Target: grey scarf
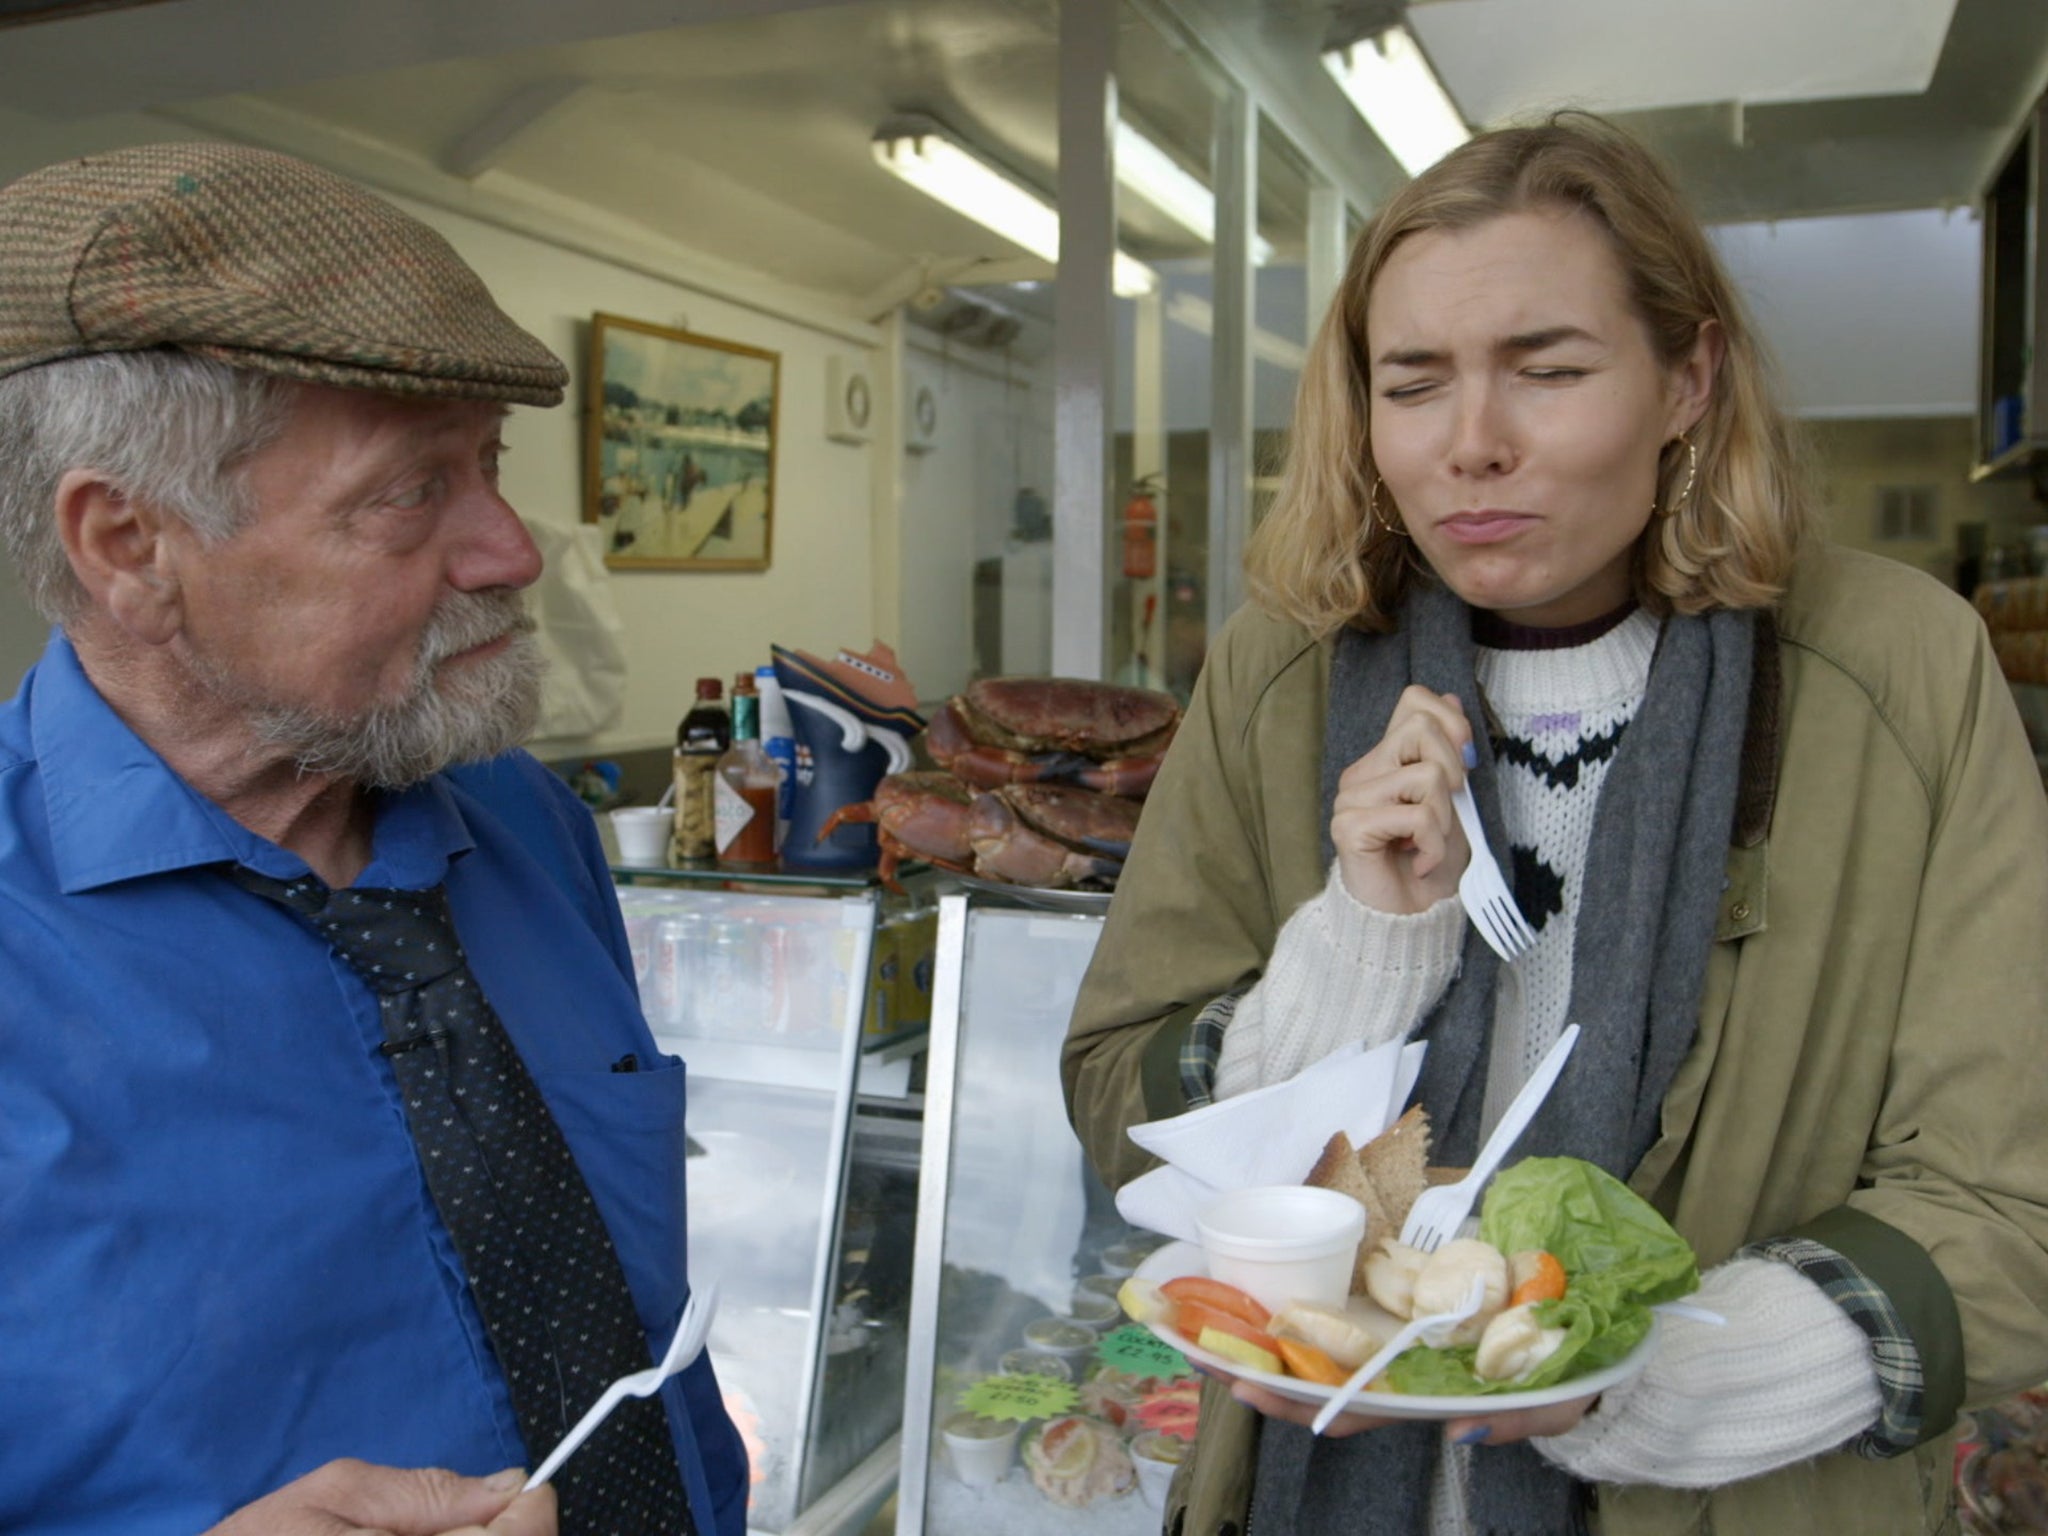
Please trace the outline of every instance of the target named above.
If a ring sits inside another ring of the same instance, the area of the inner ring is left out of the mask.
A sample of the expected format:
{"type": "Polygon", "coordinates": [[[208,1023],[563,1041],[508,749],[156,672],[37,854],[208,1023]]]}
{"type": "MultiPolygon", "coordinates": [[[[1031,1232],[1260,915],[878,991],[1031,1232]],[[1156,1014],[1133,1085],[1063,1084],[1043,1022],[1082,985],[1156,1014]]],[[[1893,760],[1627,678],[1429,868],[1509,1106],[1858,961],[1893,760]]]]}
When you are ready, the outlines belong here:
{"type": "MultiPolygon", "coordinates": [[[[1583,1027],[1570,1064],[1518,1148],[1517,1155],[1573,1155],[1626,1177],[1655,1140],[1664,1095],[1692,1040],[1732,827],[1752,670],[1753,616],[1725,612],[1666,620],[1643,699],[1603,783],[1587,856],[1568,1017],[1583,1027]]],[[[1337,1532],[1405,1536],[1424,1531],[1441,1431],[1431,1423],[1395,1426],[1338,1440],[1318,1440],[1300,1427],[1267,1421],[1262,1432],[1252,1523],[1260,1536],[1316,1536],[1337,1532]]],[[[1333,661],[1322,767],[1322,804],[1326,828],[1340,772],[1380,740],[1401,690],[1411,682],[1458,696],[1470,711],[1479,699],[1468,611],[1454,595],[1430,582],[1413,591],[1393,636],[1343,632],[1333,661]]],[[[1468,927],[1459,974],[1420,1031],[1430,1044],[1416,1096],[1432,1116],[1434,1162],[1469,1164],[1479,1140],[1498,959],[1468,927]]],[[[1582,1487],[1523,1444],[1473,1452],[1467,1510],[1479,1536],[1562,1536],[1585,1529],[1582,1487]]],[[[1507,868],[1491,741],[1476,730],[1480,762],[1472,782],[1490,844],[1507,868]]]]}

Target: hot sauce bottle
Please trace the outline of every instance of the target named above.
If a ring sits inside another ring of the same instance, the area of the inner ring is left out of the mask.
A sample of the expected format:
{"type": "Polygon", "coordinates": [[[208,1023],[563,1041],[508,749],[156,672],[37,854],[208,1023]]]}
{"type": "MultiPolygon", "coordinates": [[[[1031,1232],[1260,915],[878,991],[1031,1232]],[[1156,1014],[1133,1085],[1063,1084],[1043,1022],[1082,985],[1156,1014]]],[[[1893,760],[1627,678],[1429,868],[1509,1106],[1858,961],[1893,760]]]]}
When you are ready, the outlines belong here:
{"type": "Polygon", "coordinates": [[[753,674],[743,672],[735,679],[732,703],[732,745],[717,761],[714,785],[717,861],[721,867],[762,870],[776,867],[775,840],[780,771],[760,740],[760,701],[753,674]]]}

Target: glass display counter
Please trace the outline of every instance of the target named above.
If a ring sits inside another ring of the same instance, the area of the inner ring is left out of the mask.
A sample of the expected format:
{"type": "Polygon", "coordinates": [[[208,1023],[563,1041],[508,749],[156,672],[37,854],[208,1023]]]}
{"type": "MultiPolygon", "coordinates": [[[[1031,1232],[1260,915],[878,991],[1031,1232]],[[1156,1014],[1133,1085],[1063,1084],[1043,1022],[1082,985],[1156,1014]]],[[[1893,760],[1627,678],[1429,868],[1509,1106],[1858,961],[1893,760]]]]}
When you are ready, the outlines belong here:
{"type": "Polygon", "coordinates": [[[827,896],[623,880],[619,892],[645,1012],[663,1049],[684,1058],[689,1074],[688,1197],[692,1277],[719,1280],[722,1302],[709,1341],[729,1407],[747,1440],[752,1469],[749,1528],[778,1536],[823,1536],[858,1528],[887,1497],[897,1473],[920,1128],[910,1074],[924,1031],[903,1027],[900,1013],[875,1008],[877,956],[917,923],[918,913],[885,908],[881,892],[856,886],[827,896]]]}
{"type": "Polygon", "coordinates": [[[1100,917],[1015,908],[953,894],[940,898],[896,1536],[1020,1536],[1081,1530],[1149,1536],[1159,1528],[1164,1485],[1193,1426],[1195,1383],[1182,1358],[1141,1329],[1123,1326],[1114,1292],[1158,1238],[1126,1226],[1086,1162],[1066,1117],[1057,1065],[1072,1003],[1100,931],[1100,917]]]}

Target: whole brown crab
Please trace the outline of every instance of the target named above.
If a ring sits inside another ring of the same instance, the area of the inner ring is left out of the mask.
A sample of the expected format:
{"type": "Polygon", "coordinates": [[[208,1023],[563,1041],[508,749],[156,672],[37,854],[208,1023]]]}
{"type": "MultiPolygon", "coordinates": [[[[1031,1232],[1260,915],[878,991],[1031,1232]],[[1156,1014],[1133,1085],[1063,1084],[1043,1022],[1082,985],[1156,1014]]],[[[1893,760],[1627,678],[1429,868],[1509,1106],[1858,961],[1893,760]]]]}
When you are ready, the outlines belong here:
{"type": "Polygon", "coordinates": [[[1067,782],[1118,795],[1143,796],[1180,721],[1180,709],[1170,694],[1072,678],[1002,677],[975,681],[933,715],[924,737],[932,759],[964,782],[986,789],[1012,783],[1067,782]]]}
{"type": "Polygon", "coordinates": [[[974,872],[981,877],[1011,884],[1049,888],[1112,885],[1120,874],[1141,810],[1139,802],[1080,787],[1054,783],[1005,784],[975,797],[968,819],[968,837],[974,853],[974,872]]]}
{"type": "Polygon", "coordinates": [[[1137,802],[1069,785],[1040,783],[1008,784],[980,793],[944,772],[917,771],[888,776],[881,781],[872,800],[841,807],[819,832],[821,839],[846,822],[873,822],[881,852],[878,873],[893,888],[900,863],[910,859],[1004,883],[1055,888],[1114,884],[1141,811],[1137,802]]]}
{"type": "Polygon", "coordinates": [[[914,771],[888,775],[879,782],[872,800],[840,806],[817,833],[820,842],[845,823],[874,823],[880,852],[878,874],[885,883],[897,889],[896,870],[904,859],[918,860],[961,873],[972,873],[974,857],[968,834],[969,814],[976,792],[947,772],[914,771]]]}

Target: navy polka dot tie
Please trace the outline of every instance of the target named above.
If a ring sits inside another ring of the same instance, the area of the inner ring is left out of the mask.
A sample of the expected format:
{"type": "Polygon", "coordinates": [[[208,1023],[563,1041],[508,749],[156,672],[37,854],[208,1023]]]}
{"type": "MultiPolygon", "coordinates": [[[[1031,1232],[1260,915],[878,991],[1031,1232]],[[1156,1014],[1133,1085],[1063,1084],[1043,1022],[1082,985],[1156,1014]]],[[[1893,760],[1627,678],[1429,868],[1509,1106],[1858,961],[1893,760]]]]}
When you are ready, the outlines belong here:
{"type": "MultiPolygon", "coordinates": [[[[427,1186],[458,1252],[502,1370],[532,1466],[545,1456],[611,1381],[652,1361],[608,1231],[560,1130],[467,964],[442,890],[330,889],[311,875],[288,883],[237,868],[236,881],[298,914],[354,967],[378,997],[385,1036],[381,1049],[394,1070],[427,1186]]],[[[668,1536],[695,1531],[662,1404],[656,1397],[626,1399],[554,1477],[563,1536],[668,1536]]]]}

